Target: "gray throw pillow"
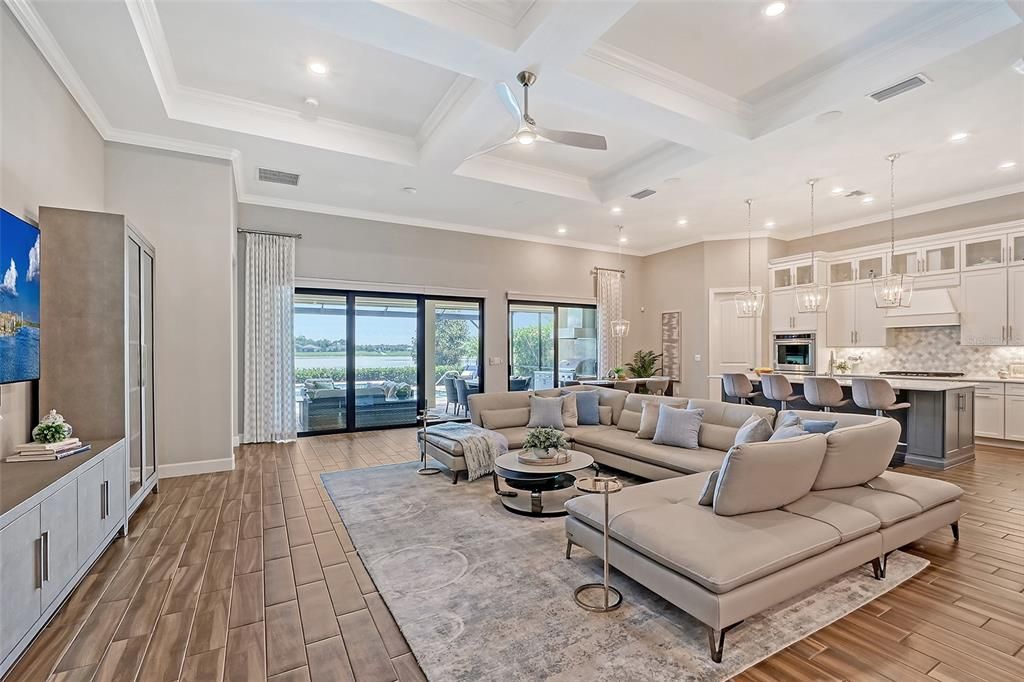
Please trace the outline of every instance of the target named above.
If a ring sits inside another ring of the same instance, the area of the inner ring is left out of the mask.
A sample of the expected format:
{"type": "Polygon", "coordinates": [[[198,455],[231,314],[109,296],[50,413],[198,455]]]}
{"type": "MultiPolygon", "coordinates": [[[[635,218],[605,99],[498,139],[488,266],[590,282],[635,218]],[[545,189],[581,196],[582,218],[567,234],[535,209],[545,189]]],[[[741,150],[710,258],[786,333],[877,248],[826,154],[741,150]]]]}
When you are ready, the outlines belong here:
{"type": "Polygon", "coordinates": [[[578,420],[578,425],[600,425],[599,399],[600,397],[598,391],[576,391],[575,395],[578,420]]]}
{"type": "Polygon", "coordinates": [[[799,425],[786,426],[776,430],[769,439],[769,441],[777,441],[802,436],[807,435],[807,432],[799,425]]]}
{"type": "Polygon", "coordinates": [[[800,423],[803,428],[809,433],[820,433],[824,434],[834,430],[839,422],[831,420],[813,420],[803,419],[800,423]]]}
{"type": "Polygon", "coordinates": [[[799,425],[802,419],[795,413],[790,411],[780,413],[775,428],[777,430],[785,427],[799,425]]]}
{"type": "Polygon", "coordinates": [[[699,505],[706,506],[712,506],[716,487],[720,471],[719,469],[711,472],[707,481],[698,500],[699,505]]]}
{"type": "Polygon", "coordinates": [[[737,445],[745,443],[760,442],[768,441],[773,434],[772,426],[766,418],[756,415],[751,415],[741,426],[737,432],[733,445],[737,445]]]}
{"type": "Polygon", "coordinates": [[[697,450],[699,433],[704,414],[704,409],[691,410],[684,408],[677,408],[662,404],[660,411],[657,425],[652,443],[697,450]]]}
{"type": "Polygon", "coordinates": [[[530,397],[530,417],[527,428],[546,427],[564,431],[564,425],[562,417],[562,397],[542,397],[534,395],[530,397]]]}

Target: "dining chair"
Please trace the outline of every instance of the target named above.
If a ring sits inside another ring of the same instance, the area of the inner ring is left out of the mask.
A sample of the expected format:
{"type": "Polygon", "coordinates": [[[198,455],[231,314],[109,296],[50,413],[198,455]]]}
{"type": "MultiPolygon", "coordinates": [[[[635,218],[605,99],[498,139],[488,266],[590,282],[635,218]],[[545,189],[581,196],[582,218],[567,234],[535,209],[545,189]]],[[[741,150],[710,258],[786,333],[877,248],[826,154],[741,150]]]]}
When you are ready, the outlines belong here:
{"type": "Polygon", "coordinates": [[[613,387],[618,390],[624,390],[630,393],[636,392],[637,386],[637,382],[623,381],[615,381],[613,387]]]}
{"type": "Polygon", "coordinates": [[[458,398],[456,389],[455,380],[453,377],[444,377],[443,382],[446,395],[446,414],[449,407],[454,407],[457,414],[458,408],[458,398]]]}
{"type": "Polygon", "coordinates": [[[652,395],[665,395],[670,383],[670,378],[654,378],[656,379],[651,379],[646,382],[646,388],[648,393],[652,395]]]}
{"type": "Polygon", "coordinates": [[[468,415],[468,396],[469,392],[466,383],[466,379],[455,379],[455,384],[457,396],[457,402],[456,415],[458,415],[460,408],[464,409],[468,415]]]}

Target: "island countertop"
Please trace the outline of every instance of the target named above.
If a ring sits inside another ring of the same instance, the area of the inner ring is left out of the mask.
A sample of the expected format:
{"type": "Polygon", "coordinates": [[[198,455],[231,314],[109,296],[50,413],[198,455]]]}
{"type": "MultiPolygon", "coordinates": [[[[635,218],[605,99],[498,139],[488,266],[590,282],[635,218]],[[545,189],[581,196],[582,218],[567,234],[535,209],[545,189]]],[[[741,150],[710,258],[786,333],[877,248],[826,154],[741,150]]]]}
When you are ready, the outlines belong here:
{"type": "MultiPolygon", "coordinates": [[[[894,390],[937,392],[942,392],[967,388],[976,386],[978,382],[974,381],[958,381],[910,378],[899,378],[875,375],[837,375],[833,377],[841,386],[851,386],[853,378],[882,378],[887,380],[894,390]]],[[[792,383],[802,384],[807,377],[825,375],[805,375],[780,373],[792,383]]],[[[759,382],[761,378],[752,373],[747,373],[748,378],[753,382],[759,382]]],[[[709,378],[721,379],[722,375],[710,375],[709,378]]]]}

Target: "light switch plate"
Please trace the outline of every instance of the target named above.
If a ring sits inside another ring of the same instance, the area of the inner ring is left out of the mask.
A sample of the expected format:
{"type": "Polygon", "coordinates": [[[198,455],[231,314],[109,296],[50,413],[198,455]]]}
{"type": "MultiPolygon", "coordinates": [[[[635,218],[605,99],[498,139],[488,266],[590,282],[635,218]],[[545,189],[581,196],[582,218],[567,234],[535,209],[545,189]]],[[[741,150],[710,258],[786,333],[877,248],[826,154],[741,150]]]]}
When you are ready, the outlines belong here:
{"type": "Polygon", "coordinates": [[[695,354],[694,357],[694,361],[697,362],[701,362],[702,360],[702,356],[699,354],[695,354]]]}

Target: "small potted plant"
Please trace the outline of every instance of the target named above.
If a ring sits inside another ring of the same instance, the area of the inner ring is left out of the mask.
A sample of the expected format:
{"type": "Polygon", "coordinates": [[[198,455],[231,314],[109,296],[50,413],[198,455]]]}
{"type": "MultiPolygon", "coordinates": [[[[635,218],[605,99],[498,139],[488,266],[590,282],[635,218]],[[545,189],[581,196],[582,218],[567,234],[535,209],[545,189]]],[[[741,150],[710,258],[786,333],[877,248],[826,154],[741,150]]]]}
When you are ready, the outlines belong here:
{"type": "Polygon", "coordinates": [[[612,373],[614,374],[614,378],[620,379],[626,379],[625,369],[621,367],[617,367],[612,369],[612,373]]]}
{"type": "Polygon", "coordinates": [[[552,459],[567,448],[567,441],[563,432],[549,427],[538,427],[530,430],[523,443],[523,449],[531,450],[535,458],[542,459],[552,459]]]}
{"type": "Polygon", "coordinates": [[[50,410],[49,414],[43,418],[39,424],[32,431],[32,437],[35,442],[42,443],[58,443],[69,438],[72,433],[72,428],[56,410],[50,410]]]}
{"type": "Polygon", "coordinates": [[[849,363],[845,360],[839,360],[835,365],[835,370],[841,374],[845,374],[850,371],[850,367],[849,363]]]}

